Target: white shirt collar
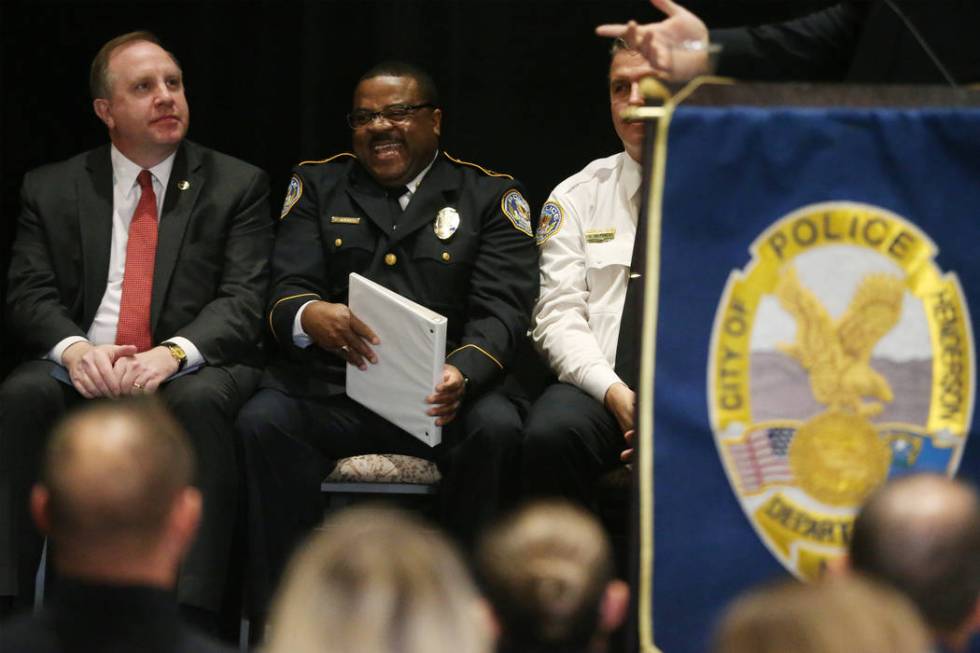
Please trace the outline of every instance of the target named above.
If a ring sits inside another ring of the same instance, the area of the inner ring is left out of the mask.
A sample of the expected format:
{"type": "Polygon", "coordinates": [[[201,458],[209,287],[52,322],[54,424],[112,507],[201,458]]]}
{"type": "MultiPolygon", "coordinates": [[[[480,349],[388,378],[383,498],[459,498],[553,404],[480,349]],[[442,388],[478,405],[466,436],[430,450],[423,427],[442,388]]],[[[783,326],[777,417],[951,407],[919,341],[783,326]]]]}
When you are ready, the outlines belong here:
{"type": "Polygon", "coordinates": [[[624,153],[621,175],[621,182],[626,192],[628,198],[633,198],[640,190],[642,174],[642,166],[631,157],[628,153],[624,153]]]}
{"type": "Polygon", "coordinates": [[[641,202],[640,193],[642,178],[642,166],[631,157],[628,153],[624,152],[620,173],[619,183],[634,220],[637,218],[641,202]]]}
{"type": "MultiPolygon", "coordinates": [[[[136,185],[136,179],[143,168],[126,157],[112,144],[110,154],[114,178],[114,186],[123,189],[124,194],[128,195],[136,185]]],[[[161,162],[149,169],[152,176],[163,190],[167,188],[176,153],[176,151],[161,162]]]]}
{"type": "Polygon", "coordinates": [[[414,195],[423,178],[424,178],[431,168],[438,157],[439,151],[437,150],[432,160],[413,180],[409,181],[406,185],[410,194],[414,195]]]}

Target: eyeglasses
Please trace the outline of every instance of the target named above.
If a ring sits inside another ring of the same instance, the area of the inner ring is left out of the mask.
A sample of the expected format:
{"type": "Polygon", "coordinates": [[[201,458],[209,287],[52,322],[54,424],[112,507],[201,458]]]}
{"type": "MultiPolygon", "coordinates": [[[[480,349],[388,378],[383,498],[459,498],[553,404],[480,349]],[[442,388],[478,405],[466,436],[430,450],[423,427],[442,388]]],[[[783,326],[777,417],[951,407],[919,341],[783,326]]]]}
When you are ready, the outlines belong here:
{"type": "Polygon", "coordinates": [[[347,122],[352,129],[358,129],[364,127],[381,117],[390,123],[404,124],[408,122],[416,111],[425,108],[435,108],[433,103],[421,103],[413,105],[399,104],[390,105],[379,111],[355,110],[347,115],[347,122]]]}

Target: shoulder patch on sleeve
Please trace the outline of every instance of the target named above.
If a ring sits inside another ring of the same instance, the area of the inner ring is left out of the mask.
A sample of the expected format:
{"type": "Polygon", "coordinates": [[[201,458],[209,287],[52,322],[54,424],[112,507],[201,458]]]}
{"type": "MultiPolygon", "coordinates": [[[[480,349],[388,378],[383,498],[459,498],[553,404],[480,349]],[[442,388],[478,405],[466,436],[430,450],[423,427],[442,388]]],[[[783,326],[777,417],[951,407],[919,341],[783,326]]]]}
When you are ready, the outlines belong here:
{"type": "Polygon", "coordinates": [[[354,154],[347,152],[343,152],[321,160],[310,160],[302,161],[297,165],[302,165],[323,164],[328,163],[336,159],[343,157],[347,157],[356,158],[354,154]]]}
{"type": "Polygon", "coordinates": [[[302,181],[298,175],[293,174],[289,183],[281,213],[280,220],[284,219],[302,195],[303,189],[303,185],[302,181]]]}
{"type": "Polygon", "coordinates": [[[560,230],[564,219],[564,213],[560,203],[553,199],[546,202],[542,208],[540,219],[536,236],[536,241],[539,246],[541,245],[560,230]]]}
{"type": "Polygon", "coordinates": [[[513,180],[513,176],[503,173],[499,173],[485,168],[477,164],[457,159],[447,153],[443,150],[442,154],[446,156],[446,158],[455,163],[471,167],[476,169],[491,177],[499,177],[513,180]]]}
{"type": "Polygon", "coordinates": [[[533,236],[529,204],[520,192],[515,189],[511,189],[504,194],[501,200],[501,208],[504,214],[511,222],[517,230],[529,236],[533,236]]]}

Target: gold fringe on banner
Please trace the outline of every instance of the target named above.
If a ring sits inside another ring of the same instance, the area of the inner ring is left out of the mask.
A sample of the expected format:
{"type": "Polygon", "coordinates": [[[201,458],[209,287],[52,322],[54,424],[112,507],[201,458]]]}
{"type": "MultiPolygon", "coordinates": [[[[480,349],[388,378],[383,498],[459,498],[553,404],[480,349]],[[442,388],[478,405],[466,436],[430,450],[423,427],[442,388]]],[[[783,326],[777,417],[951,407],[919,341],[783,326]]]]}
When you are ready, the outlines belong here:
{"type": "MultiPolygon", "coordinates": [[[[660,259],[663,199],[666,167],[668,129],[674,109],[700,87],[706,85],[733,84],[734,80],[719,77],[703,76],[694,79],[672,96],[667,98],[662,107],[646,107],[629,110],[634,117],[657,120],[653,157],[653,170],[643,172],[649,175],[647,206],[647,233],[641,345],[636,423],[638,440],[636,453],[639,476],[639,536],[640,554],[638,609],[639,642],[642,653],[663,653],[655,646],[652,613],[653,604],[654,528],[654,401],[660,272],[660,259]]],[[[653,99],[663,98],[666,90],[659,82],[651,78],[641,87],[646,97],[653,99]]]]}

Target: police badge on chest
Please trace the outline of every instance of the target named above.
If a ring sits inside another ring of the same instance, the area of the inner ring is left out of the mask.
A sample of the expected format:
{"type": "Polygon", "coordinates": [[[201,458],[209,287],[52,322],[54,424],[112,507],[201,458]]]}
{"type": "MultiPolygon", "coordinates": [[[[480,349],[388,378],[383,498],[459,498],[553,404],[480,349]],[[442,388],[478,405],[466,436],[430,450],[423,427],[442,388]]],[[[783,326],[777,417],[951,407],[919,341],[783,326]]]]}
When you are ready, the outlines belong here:
{"type": "Polygon", "coordinates": [[[445,241],[449,240],[456,232],[460,224],[460,216],[457,210],[452,207],[443,207],[437,214],[433,224],[434,233],[440,240],[445,241]]]}

